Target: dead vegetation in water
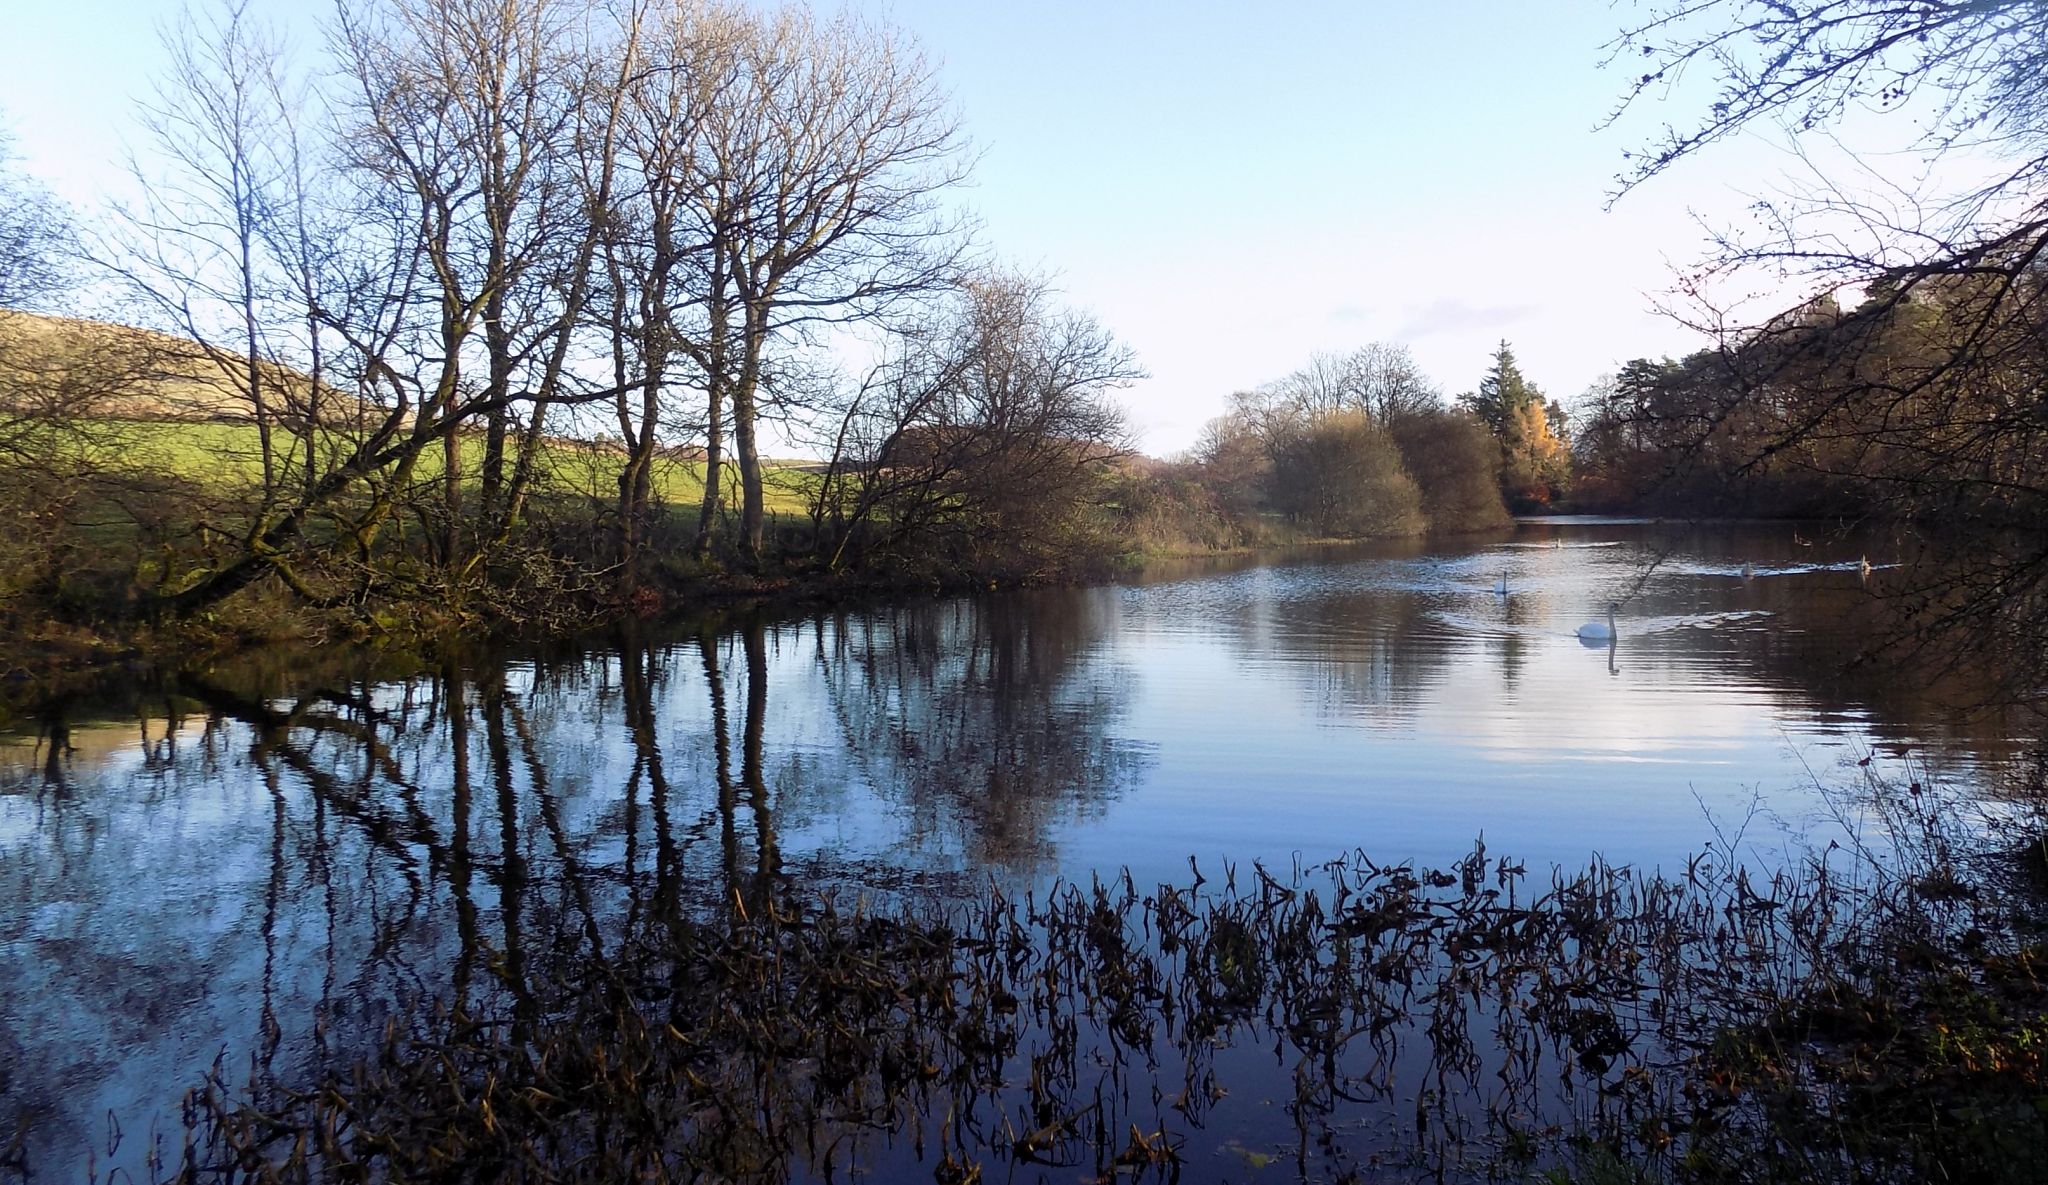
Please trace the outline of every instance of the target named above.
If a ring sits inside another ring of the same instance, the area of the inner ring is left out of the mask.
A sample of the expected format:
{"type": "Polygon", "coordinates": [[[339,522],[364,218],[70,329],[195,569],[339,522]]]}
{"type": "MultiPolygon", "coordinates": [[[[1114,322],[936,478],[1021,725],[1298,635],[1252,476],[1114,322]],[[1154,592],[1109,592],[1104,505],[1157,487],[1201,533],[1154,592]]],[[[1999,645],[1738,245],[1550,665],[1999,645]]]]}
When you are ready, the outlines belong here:
{"type": "Polygon", "coordinates": [[[353,1055],[300,1082],[257,1076],[234,1089],[220,1072],[187,1098],[185,1144],[161,1155],[160,1178],[190,1182],[910,1179],[1081,1181],[1463,1179],[1783,1181],[2032,1180],[2048,1150],[2044,954],[2018,915],[1966,881],[1940,892],[1931,867],[1891,874],[1834,847],[1769,876],[1715,851],[1670,878],[1603,864],[1538,879],[1480,847],[1448,870],[1377,865],[1361,853],[1317,868],[1195,868],[1183,885],[1142,889],[1128,876],[1016,898],[990,888],[971,903],[878,902],[735,886],[721,902],[650,913],[616,936],[565,907],[543,943],[495,960],[492,990],[391,1024],[353,1055]]]}

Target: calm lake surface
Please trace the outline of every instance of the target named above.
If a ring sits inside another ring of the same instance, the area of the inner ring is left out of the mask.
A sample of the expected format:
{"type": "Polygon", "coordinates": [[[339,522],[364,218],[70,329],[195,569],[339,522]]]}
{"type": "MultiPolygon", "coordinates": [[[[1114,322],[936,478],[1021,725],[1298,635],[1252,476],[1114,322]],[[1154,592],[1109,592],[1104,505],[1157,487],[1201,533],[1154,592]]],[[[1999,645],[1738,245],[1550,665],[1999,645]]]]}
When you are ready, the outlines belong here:
{"type": "Polygon", "coordinates": [[[394,674],[283,661],[157,678],[58,705],[0,740],[0,1149],[23,1124],[34,1163],[105,1166],[110,1122],[125,1134],[111,1161],[137,1164],[152,1130],[175,1141],[178,1096],[211,1065],[281,1067],[317,1055],[327,1025],[362,1024],[453,993],[568,896],[597,921],[637,907],[641,869],[713,896],[741,880],[857,887],[880,895],[1022,888],[1127,867],[1140,885],[1257,861],[1281,868],[1362,849],[1378,861],[1450,862],[1483,841],[1536,867],[1591,857],[1675,870],[1722,831],[1764,861],[1793,839],[1867,830],[1863,768],[1987,790],[2020,744],[2009,721],[1939,703],[1917,680],[1858,666],[1886,558],[1870,544],[1774,524],[1696,526],[1558,519],[1526,522],[1505,537],[1187,568],[1126,586],[989,595],[657,633],[609,646],[394,674]],[[1573,632],[1618,601],[1616,644],[1586,646],[1573,632]]]}

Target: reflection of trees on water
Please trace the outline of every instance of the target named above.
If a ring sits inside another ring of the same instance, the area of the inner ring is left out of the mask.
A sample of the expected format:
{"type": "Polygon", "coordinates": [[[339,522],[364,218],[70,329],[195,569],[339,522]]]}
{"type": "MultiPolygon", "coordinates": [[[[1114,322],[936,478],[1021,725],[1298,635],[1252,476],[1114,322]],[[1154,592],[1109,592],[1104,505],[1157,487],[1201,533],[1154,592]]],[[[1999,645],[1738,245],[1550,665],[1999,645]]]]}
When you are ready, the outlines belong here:
{"type": "Polygon", "coordinates": [[[722,873],[727,892],[758,900],[766,893],[780,866],[774,808],[763,761],[769,684],[765,627],[757,620],[740,630],[744,660],[744,709],[741,725],[739,777],[734,776],[726,678],[717,637],[708,632],[699,635],[697,645],[710,702],[722,873]],[[742,793],[746,800],[752,823],[754,853],[752,873],[744,873],[738,823],[742,793]]]}
{"type": "Polygon", "coordinates": [[[1031,869],[1051,858],[1051,830],[1062,818],[1099,812],[1130,785],[1149,759],[1148,752],[1114,735],[1114,725],[1128,707],[1128,674],[1090,655],[1103,634],[1101,600],[1079,592],[990,604],[962,601],[856,616],[821,617],[809,627],[819,679],[845,752],[867,783],[908,812],[909,842],[956,838],[971,865],[1031,869]]]}
{"type": "MultiPolygon", "coordinates": [[[[1448,869],[1426,872],[1355,857],[1279,879],[1260,866],[1214,881],[1137,888],[1128,877],[1013,898],[992,886],[964,900],[861,905],[779,890],[746,909],[650,895],[650,912],[605,947],[566,914],[535,924],[529,972],[480,992],[473,1008],[417,1014],[305,1071],[273,1076],[258,1066],[245,1093],[217,1083],[187,1112],[197,1179],[706,1180],[1175,1180],[1244,1168],[1286,1158],[1300,1180],[1562,1180],[1575,1164],[1640,1166],[1643,1179],[1918,1181],[1933,1167],[1986,1165],[2034,1126],[2032,1080],[1938,1055],[1926,1076],[1898,1091],[1842,1090],[1903,1033],[1844,1022],[1842,1000],[1882,1009],[1896,983],[1947,983],[1990,950],[2011,950],[2025,930],[2003,904],[1934,904],[1901,879],[1843,868],[1752,877],[1740,862],[1708,852],[1675,881],[1599,863],[1537,879],[1479,849],[1448,869]]],[[[2004,1030],[2022,1048],[2032,1035],[2018,1022],[2004,1030]]]]}
{"type": "MultiPolygon", "coordinates": [[[[663,1159],[715,1179],[922,1178],[978,1162],[1028,1175],[1173,1180],[1177,1156],[1198,1176],[1230,1144],[1332,1180],[1387,1164],[1418,1179],[1534,1177],[1581,1124],[1644,1164],[1750,1130],[1692,1094],[1687,1058],[1760,1013],[1745,994],[1757,975],[1836,982],[1805,959],[1840,916],[1834,882],[1648,881],[1603,866],[1534,886],[1481,854],[1439,876],[1359,861],[1285,884],[1254,867],[1176,892],[1115,882],[1038,900],[967,895],[944,910],[827,908],[817,885],[786,875],[777,802],[810,791],[773,758],[771,653],[809,638],[844,735],[895,754],[862,772],[893,771],[914,817],[945,804],[947,769],[968,772],[962,799],[1048,740],[1011,738],[1121,707],[1089,655],[1097,632],[1048,614],[1006,631],[964,614],[907,614],[847,629],[832,618],[777,635],[760,626],[671,648],[629,641],[601,660],[528,669],[495,666],[279,699],[202,683],[180,689],[194,727],[161,740],[137,801],[168,816],[210,785],[218,796],[156,846],[70,851],[85,884],[49,895],[14,862],[0,862],[12,900],[161,901],[127,925],[77,925],[72,946],[10,933],[0,951],[0,1016],[27,1017],[69,995],[103,1027],[54,1026],[99,1060],[64,1062],[65,1049],[5,1045],[9,1111],[31,1120],[31,1155],[56,1179],[75,1173],[107,1102],[123,1101],[121,1159],[139,1161],[152,1109],[178,1155],[176,1098],[228,1043],[221,1074],[291,1133],[261,1150],[282,1157],[336,1132],[387,1135],[429,1175],[427,1131],[457,1141],[482,1164],[600,1165],[586,1176],[618,1180],[663,1159]],[[577,708],[596,696],[614,729],[617,778],[593,782],[577,708]],[[672,785],[676,752],[708,740],[712,781],[672,785]],[[203,872],[188,883],[139,883],[151,860],[203,872]],[[673,715],[701,697],[707,736],[673,715]],[[126,1073],[126,1094],[94,1085],[126,1073]],[[199,1046],[157,1047],[183,1031],[199,1046]]],[[[1034,810],[967,814],[989,843],[1115,781],[1038,783],[1034,810]]],[[[244,1166],[242,1136],[273,1130],[245,1123],[202,1151],[244,1166]]],[[[50,808],[79,812],[119,786],[72,785],[50,808]]],[[[1075,780],[1098,772],[1099,753],[1061,767],[1075,780]]],[[[1115,751],[1100,718],[1076,734],[1115,751]]]]}
{"type": "Polygon", "coordinates": [[[1930,647],[1913,629],[1919,607],[1902,595],[1892,569],[1881,566],[1867,579],[1855,567],[1862,558],[1881,565],[1918,547],[1909,539],[1880,537],[1813,524],[1785,523],[1747,527],[1663,528],[1653,537],[1656,552],[1667,552],[1674,570],[1655,573],[1641,591],[1642,612],[1680,616],[1710,608],[1764,611],[1769,616],[1731,629],[1685,632],[1681,654],[1717,665],[1729,682],[1748,682],[1769,691],[1789,714],[1860,721],[1881,748],[1900,753],[1909,745],[1938,772],[1950,752],[1976,759],[2003,759],[2043,733],[2039,715],[2002,694],[2013,682],[1994,653],[1961,653],[1945,640],[1930,647]],[[1755,572],[1747,581],[1735,575],[1746,562],[1755,572]],[[1715,590],[1704,607],[1700,590],[1703,584],[1715,590]]]}
{"type": "Polygon", "coordinates": [[[139,706],[129,727],[56,728],[48,753],[69,763],[0,786],[0,923],[0,1131],[25,1120],[34,1144],[79,1148],[101,1139],[109,1111],[125,1122],[136,1105],[163,1106],[162,1083],[210,1059],[224,1033],[238,1033],[243,1053],[268,1059],[278,1046],[279,1017],[308,1003],[304,984],[281,988],[279,967],[298,935],[319,924],[320,899],[302,891],[323,872],[303,841],[289,804],[298,796],[248,746],[249,737],[232,719],[184,699],[155,696],[139,706]],[[192,803],[188,788],[226,775],[238,780],[233,803],[192,803]],[[126,759],[125,778],[102,783],[85,754],[126,759]]]}
{"type": "Polygon", "coordinates": [[[1538,656],[1557,646],[1591,669],[1634,671],[1681,684],[1757,689],[1786,720],[1851,721],[1892,753],[1912,746],[1940,777],[1944,758],[1961,755],[1967,763],[2010,756],[2044,732],[2040,714],[1994,696],[2014,683],[2009,673],[1991,669],[1993,656],[1929,647],[1915,651],[1903,629],[1907,610],[1887,586],[1883,567],[1866,582],[1855,569],[1864,550],[1881,562],[1895,545],[1832,537],[1806,538],[1795,523],[1691,528],[1673,524],[1616,531],[1616,548],[1531,549],[1503,562],[1517,571],[1507,598],[1492,595],[1499,568],[1489,564],[1445,564],[1437,557],[1396,552],[1356,564],[1269,569],[1266,581],[1218,580],[1189,594],[1197,614],[1249,664],[1283,660],[1302,699],[1319,715],[1376,729],[1406,730],[1457,670],[1484,667],[1505,697],[1528,693],[1547,673],[1538,656]],[[1580,621],[1600,619],[1609,600],[1621,602],[1622,635],[1613,652],[1578,653],[1569,636],[1580,621]],[[1719,614],[1761,611],[1755,618],[1713,621],[1719,614]],[[1737,575],[1746,562],[1756,570],[1750,581],[1737,575]]]}
{"type": "Polygon", "coordinates": [[[1396,726],[1431,696],[1457,649],[1448,644],[1442,624],[1431,616],[1432,598],[1417,590],[1356,584],[1278,603],[1251,601],[1221,616],[1232,640],[1246,661],[1278,657],[1309,671],[1302,688],[1321,716],[1377,726],[1396,726]]]}
{"type": "Polygon", "coordinates": [[[889,884],[862,860],[1038,866],[1061,818],[1099,808],[1129,784],[1145,757],[1111,735],[1126,700],[1117,672],[1089,659],[1103,623],[1086,602],[1052,597],[1021,613],[947,604],[668,640],[627,637],[611,652],[516,663],[453,664],[395,679],[320,673],[298,690],[269,677],[176,678],[52,708],[30,762],[0,768],[0,1055],[0,1144],[25,1122],[32,1156],[75,1167],[111,1111],[132,1134],[175,1102],[165,1083],[189,1083],[210,1062],[282,1076],[375,1036],[388,1021],[491,998],[528,1014],[535,967],[560,965],[565,947],[598,958],[656,919],[759,910],[836,882],[889,884]],[[849,804],[896,833],[874,854],[835,851],[798,826],[849,804]],[[822,719],[832,735],[798,735],[822,719]]]}
{"type": "MultiPolygon", "coordinates": [[[[393,687],[330,690],[283,701],[198,680],[134,706],[143,734],[130,751],[104,753],[106,770],[72,770],[71,783],[3,799],[7,910],[0,911],[0,1015],[10,1036],[0,1119],[28,1119],[31,1149],[51,1150],[74,1169],[108,1112],[128,1124],[176,1101],[162,1090],[225,1051],[229,1063],[283,1068],[428,996],[460,995],[493,944],[517,958],[518,861],[477,855],[469,732],[476,721],[460,680],[421,679],[393,687]],[[486,933],[473,886],[480,872],[508,936],[500,945],[486,933]],[[452,903],[455,939],[444,933],[452,903]]],[[[507,798],[499,804],[509,834],[520,826],[507,798]]],[[[509,749],[501,747],[493,770],[501,787],[509,749]]]]}

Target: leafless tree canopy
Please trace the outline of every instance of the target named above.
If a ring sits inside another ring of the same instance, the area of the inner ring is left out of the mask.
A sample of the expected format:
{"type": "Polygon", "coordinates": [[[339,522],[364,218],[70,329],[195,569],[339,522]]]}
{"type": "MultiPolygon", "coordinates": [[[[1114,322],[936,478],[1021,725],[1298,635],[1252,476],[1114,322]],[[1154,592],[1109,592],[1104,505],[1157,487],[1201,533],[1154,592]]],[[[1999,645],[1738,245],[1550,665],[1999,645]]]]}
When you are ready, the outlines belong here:
{"type": "Polygon", "coordinates": [[[32,307],[53,295],[63,286],[65,257],[69,251],[71,230],[67,214],[45,190],[14,168],[11,146],[4,132],[0,132],[0,309],[32,307]]]}
{"type": "MultiPolygon", "coordinates": [[[[1134,457],[1112,394],[1140,373],[1131,354],[1091,317],[1060,307],[1045,283],[990,266],[953,194],[972,156],[934,66],[902,32],[864,17],[726,0],[344,0],[317,47],[290,47],[242,0],[222,0],[166,26],[167,68],[145,104],[135,199],[103,219],[86,252],[129,298],[149,363],[102,357],[107,383],[85,381],[83,348],[36,364],[44,407],[139,380],[177,393],[153,410],[101,402],[92,416],[40,414],[39,447],[151,413],[233,421],[202,450],[215,473],[180,490],[181,520],[130,497],[95,526],[121,564],[98,575],[119,613],[191,618],[255,588],[365,630],[402,610],[436,631],[490,618],[573,625],[579,606],[642,606],[734,567],[758,575],[888,569],[936,579],[1051,579],[1130,553],[1133,525],[1185,516],[1209,531],[1276,517],[1317,533],[1390,533],[1499,524],[1499,446],[1443,400],[1400,346],[1327,356],[1241,400],[1229,431],[1242,472],[1209,483],[1210,464],[1166,471],[1134,457]],[[778,441],[822,460],[770,463],[778,441]],[[839,375],[854,357],[882,359],[857,381],[839,375]],[[1313,491],[1281,488],[1316,473],[1313,491]]],[[[0,295],[17,304],[49,289],[56,208],[7,181],[0,295]]]]}
{"type": "Polygon", "coordinates": [[[1610,45],[1611,63],[1635,72],[1623,108],[1654,102],[1691,75],[1705,72],[1715,83],[1715,96],[1703,112],[1681,114],[1658,139],[1632,155],[1621,185],[1629,189],[1657,175],[1679,160],[1760,120],[1776,119],[1796,132],[1827,131],[1855,109],[1910,115],[1919,122],[1918,146],[1933,153],[1964,145],[1995,147],[2022,164],[2002,185],[2026,186],[2043,164],[2042,112],[2048,89],[2048,15],[2032,0],[1806,0],[1787,4],[1761,0],[1700,0],[1692,3],[1653,4],[1610,45]]]}
{"type": "Polygon", "coordinates": [[[968,279],[845,403],[813,509],[832,566],[859,555],[887,555],[1028,578],[1076,550],[1092,523],[1086,511],[1104,496],[1112,464],[1129,451],[1127,429],[1110,393],[1143,375],[1131,355],[1089,316],[1057,307],[1043,281],[994,272],[968,279]]]}
{"type": "Polygon", "coordinates": [[[1260,388],[1254,399],[1241,401],[1242,405],[1310,416],[1353,410],[1383,421],[1439,403],[1440,394],[1415,363],[1407,347],[1385,343],[1373,343],[1345,354],[1316,353],[1303,368],[1260,388]]]}

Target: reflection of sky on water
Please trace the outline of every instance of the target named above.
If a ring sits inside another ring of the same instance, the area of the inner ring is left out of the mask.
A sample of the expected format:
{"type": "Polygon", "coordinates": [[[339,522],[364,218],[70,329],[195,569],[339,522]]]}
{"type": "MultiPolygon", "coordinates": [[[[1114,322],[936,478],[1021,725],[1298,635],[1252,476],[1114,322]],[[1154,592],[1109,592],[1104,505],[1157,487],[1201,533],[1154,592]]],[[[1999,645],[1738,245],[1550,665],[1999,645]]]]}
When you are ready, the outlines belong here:
{"type": "MultiPolygon", "coordinates": [[[[1663,527],[1576,523],[1492,546],[1240,571],[1146,586],[1042,593],[819,618],[765,631],[763,763],[785,849],[815,848],[863,862],[1044,871],[1138,862],[1177,866],[1186,852],[1244,847],[1318,855],[1361,844],[1401,857],[1448,859],[1480,830],[1534,860],[1575,860],[1596,849],[1614,858],[1667,862],[1691,852],[1702,831],[1701,811],[1762,796],[1798,822],[1805,785],[1883,742],[1935,745],[1936,759],[1967,773],[1976,754],[1968,743],[1943,751],[1945,720],[1876,719],[1850,688],[1810,689],[1805,677],[1846,661],[1856,647],[1801,601],[1855,589],[1857,560],[1788,551],[1768,530],[1706,532],[1699,550],[1669,549],[1643,574],[1663,527]],[[1572,632],[1618,601],[1618,643],[1586,646],[1572,632]]],[[[564,824],[593,835],[615,826],[637,756],[620,738],[617,654],[566,662],[518,662],[501,673],[507,692],[523,703],[564,796],[564,824]]],[[[692,793],[715,780],[718,761],[700,648],[687,639],[654,654],[652,698],[672,782],[692,793]]],[[[113,811],[141,779],[200,811],[189,769],[146,771],[146,729],[130,724],[73,730],[72,775],[115,797],[84,812],[113,811]]],[[[0,772],[28,781],[40,756],[0,746],[0,772]]],[[[366,693],[385,712],[419,691],[389,684],[366,693]]],[[[713,657],[729,671],[744,664],[731,635],[713,657]]],[[[44,825],[7,811],[16,843],[44,825]]],[[[221,803],[217,823],[232,831],[240,806],[221,803]]],[[[739,715],[740,673],[725,711],[739,715]]]]}
{"type": "Polygon", "coordinates": [[[76,714],[57,783],[42,777],[48,748],[27,732],[0,746],[0,1065],[14,1068],[0,1104],[32,1112],[51,1146],[81,1147],[110,1109],[137,1131],[222,1050],[246,1059],[276,1017],[281,1058],[306,1054],[304,1016],[368,1024],[380,1007],[439,994],[516,941],[529,912],[631,909],[638,876],[713,895],[770,875],[881,887],[1033,880],[1129,865],[1138,881],[1186,877],[1187,862],[1320,860],[1355,847],[1383,860],[1451,861],[1477,838],[1536,867],[1589,855],[1676,868],[1711,836],[1709,818],[1739,821],[1758,803],[1772,814],[1750,837],[1768,851],[1786,829],[1834,826],[1812,779],[1849,784],[1857,758],[1911,748],[1917,765],[1962,780],[2007,749],[1996,722],[1953,720],[1880,673],[1843,671],[1860,644],[1850,611],[1864,600],[1857,556],[1812,555],[1774,528],[1695,530],[1643,572],[1665,529],[1612,524],[1535,528],[1504,545],[1413,547],[1337,562],[1260,567],[1146,585],[929,602],[558,658],[258,695],[185,685],[177,696],[76,714]],[[1587,649],[1573,633],[1617,601],[1618,643],[1587,649]]]}
{"type": "MultiPolygon", "coordinates": [[[[1711,834],[1707,816],[1740,818],[1759,803],[1799,830],[1832,822],[1835,808],[1812,793],[1813,777],[1837,778],[1877,742],[1947,744],[1946,720],[1893,721],[1874,731],[1870,710],[1851,699],[1829,702],[1800,683],[1804,673],[1841,667],[1858,646],[1800,604],[1802,597],[1860,595],[1857,559],[1772,558],[1769,538],[1713,537],[1714,552],[1666,554],[1646,578],[1642,527],[1616,525],[1617,540],[1579,539],[1561,549],[1523,540],[1473,553],[1367,560],[1312,568],[1259,570],[1120,593],[1110,652],[1144,673],[1127,728],[1157,745],[1158,764],[1100,828],[1077,829],[1068,842],[1076,863],[1144,861],[1169,872],[1189,850],[1283,859],[1297,849],[1311,860],[1352,845],[1389,858],[1449,859],[1483,831],[1491,847],[1539,862],[1577,862],[1596,850],[1612,858],[1676,867],[1711,834]],[[1620,601],[1615,646],[1583,644],[1574,631],[1620,601]],[[1763,552],[1745,581],[1741,555],[1763,552]]],[[[1966,743],[1946,752],[1946,767],[1968,775],[1977,753],[1966,743]]]]}

